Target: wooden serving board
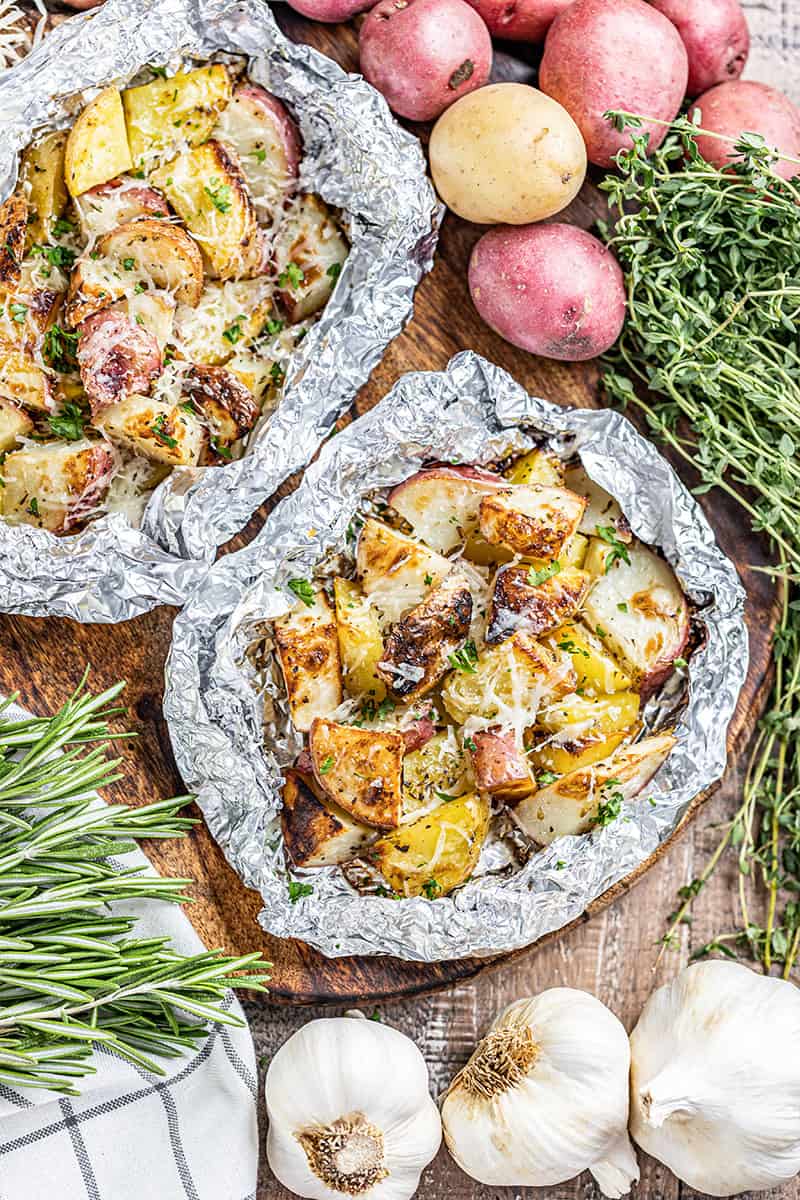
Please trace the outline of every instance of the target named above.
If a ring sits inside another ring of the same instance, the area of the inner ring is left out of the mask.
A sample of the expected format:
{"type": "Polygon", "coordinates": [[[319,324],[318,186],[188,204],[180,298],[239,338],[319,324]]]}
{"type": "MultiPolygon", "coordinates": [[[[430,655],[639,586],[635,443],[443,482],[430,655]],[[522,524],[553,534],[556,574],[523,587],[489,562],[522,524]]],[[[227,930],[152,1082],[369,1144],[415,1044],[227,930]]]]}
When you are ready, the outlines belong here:
{"type": "MultiPolygon", "coordinates": [[[[121,678],[127,679],[128,727],[140,733],[137,739],[119,743],[125,777],[113,794],[135,805],[185,791],[174,762],[162,710],[163,672],[175,610],[165,608],[116,626],[82,626],[68,620],[0,616],[0,695],[18,690],[21,703],[40,714],[56,710],[79,681],[87,662],[92,666],[91,685],[99,691],[121,678]]],[[[190,836],[177,842],[150,843],[147,852],[160,871],[195,880],[188,915],[206,944],[236,955],[258,949],[272,962],[271,1000],[288,1004],[348,1003],[416,995],[465,980],[509,956],[428,964],[408,963],[388,957],[329,960],[301,943],[266,936],[257,923],[261,897],[244,888],[201,821],[190,836]]],[[[353,407],[361,414],[375,404],[401,375],[410,370],[443,368],[454,353],[470,348],[505,368],[529,391],[558,403],[597,408],[600,402],[595,364],[566,365],[539,359],[515,349],[489,330],[474,311],[466,284],[466,263],[481,230],[449,215],[443,227],[435,268],[418,289],[413,323],[392,345],[353,407]]],[[[723,549],[738,566],[748,592],[747,616],[751,648],[750,669],[728,740],[732,752],[745,749],[762,709],[770,679],[771,639],[778,617],[777,596],[768,576],[752,569],[767,562],[766,548],[750,531],[742,512],[723,495],[713,493],[702,500],[723,549]]],[[[289,35],[314,45],[350,70],[357,69],[357,24],[324,27],[306,21],[283,6],[276,6],[278,18],[289,35]]],[[[669,848],[669,842],[635,872],[596,900],[579,920],[584,921],[626,892],[669,848]]],[[[599,195],[589,183],[564,217],[584,227],[592,225],[599,195]]],[[[496,78],[530,81],[535,75],[533,66],[502,52],[496,58],[496,78]]],[[[234,546],[256,531],[271,505],[267,505],[234,546]]],[[[684,829],[707,797],[697,797],[683,823],[684,829]]],[[[278,494],[291,491],[292,480],[278,494]]],[[[560,936],[563,930],[538,943],[560,936]]]]}

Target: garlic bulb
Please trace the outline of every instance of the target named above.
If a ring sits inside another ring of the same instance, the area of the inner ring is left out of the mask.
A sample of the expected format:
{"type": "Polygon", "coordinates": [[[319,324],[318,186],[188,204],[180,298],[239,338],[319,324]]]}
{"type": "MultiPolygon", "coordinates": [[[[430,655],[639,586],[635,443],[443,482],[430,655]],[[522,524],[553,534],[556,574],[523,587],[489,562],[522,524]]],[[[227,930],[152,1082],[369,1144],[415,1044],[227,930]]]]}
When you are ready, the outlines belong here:
{"type": "Polygon", "coordinates": [[[548,1186],[563,1182],[589,1168],[606,1196],[618,1197],[627,1193],[640,1172],[627,1134],[629,1067],[628,1039],[622,1024],[601,1002],[586,992],[555,987],[534,998],[517,1001],[500,1014],[462,1071],[453,1079],[442,1105],[442,1117],[446,1143],[455,1160],[468,1175],[485,1184],[500,1186],[548,1186]]]}
{"type": "Polygon", "coordinates": [[[274,1057],[268,1069],[265,1088],[269,1125],[266,1156],[275,1175],[290,1190],[311,1200],[342,1200],[349,1195],[371,1200],[407,1200],[415,1194],[422,1169],[435,1155],[442,1139],[439,1112],[428,1091],[428,1072],[423,1057],[414,1043],[399,1031],[377,1022],[342,1017],[313,1020],[289,1038],[274,1057]]]}
{"type": "Polygon", "coordinates": [[[776,1187],[800,1172],[800,992],[792,983],[758,974],[741,964],[714,960],[688,966],[669,984],[652,993],[631,1036],[632,1069],[631,1084],[632,1105],[631,1132],[636,1142],[694,1189],[717,1197],[776,1187]]]}

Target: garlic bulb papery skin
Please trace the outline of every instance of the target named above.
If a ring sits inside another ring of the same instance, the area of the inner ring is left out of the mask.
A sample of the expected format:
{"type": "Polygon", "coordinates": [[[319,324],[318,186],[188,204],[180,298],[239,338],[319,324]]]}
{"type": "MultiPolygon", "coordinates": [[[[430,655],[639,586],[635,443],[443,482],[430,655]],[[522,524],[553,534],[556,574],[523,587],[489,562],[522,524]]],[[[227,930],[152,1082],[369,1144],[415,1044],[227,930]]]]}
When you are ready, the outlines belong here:
{"type": "Polygon", "coordinates": [[[293,1034],[274,1056],[267,1072],[265,1088],[269,1125],[266,1157],[279,1182],[298,1195],[313,1200],[342,1200],[356,1196],[368,1200],[410,1200],[418,1187],[421,1171],[437,1153],[441,1140],[441,1119],[429,1092],[427,1066],[417,1046],[401,1032],[378,1022],[343,1017],[315,1019],[293,1034]]]}
{"type": "Polygon", "coordinates": [[[692,1188],[715,1197],[776,1187],[800,1172],[800,992],[792,983],[758,974],[740,963],[712,960],[686,967],[671,983],[652,993],[631,1036],[631,1132],[636,1142],[692,1188]]]}
{"type": "Polygon", "coordinates": [[[495,1186],[548,1186],[563,1182],[589,1168],[606,1196],[625,1196],[640,1173],[627,1132],[629,1095],[629,1049],[627,1033],[620,1022],[601,1002],[587,992],[557,987],[530,999],[518,1000],[501,1013],[462,1071],[452,1080],[441,1108],[446,1145],[459,1166],[476,1181],[495,1186]]]}

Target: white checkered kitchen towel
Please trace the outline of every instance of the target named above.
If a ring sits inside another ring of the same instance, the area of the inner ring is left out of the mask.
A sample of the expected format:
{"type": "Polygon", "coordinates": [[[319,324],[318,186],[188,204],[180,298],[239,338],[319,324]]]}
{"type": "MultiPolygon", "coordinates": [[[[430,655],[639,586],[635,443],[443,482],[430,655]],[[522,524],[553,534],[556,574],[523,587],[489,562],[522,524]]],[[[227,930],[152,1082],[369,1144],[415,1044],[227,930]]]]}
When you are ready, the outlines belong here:
{"type": "MultiPolygon", "coordinates": [[[[94,1055],[97,1073],[78,1082],[82,1096],[69,1098],[39,1089],[19,1091],[0,1083],[0,1200],[255,1200],[258,1152],[256,1067],[251,1036],[246,1024],[241,1027],[214,1026],[205,1040],[181,1058],[161,1060],[169,1074],[158,1077],[103,1049],[94,1055]]],[[[204,949],[182,910],[172,904],[146,900],[114,905],[114,910],[139,917],[135,935],[141,937],[169,934],[176,950],[187,955],[204,949]]],[[[148,862],[144,855],[136,851],[118,860],[127,867],[148,862]]],[[[229,993],[225,1005],[243,1017],[238,1001],[229,993]]]]}

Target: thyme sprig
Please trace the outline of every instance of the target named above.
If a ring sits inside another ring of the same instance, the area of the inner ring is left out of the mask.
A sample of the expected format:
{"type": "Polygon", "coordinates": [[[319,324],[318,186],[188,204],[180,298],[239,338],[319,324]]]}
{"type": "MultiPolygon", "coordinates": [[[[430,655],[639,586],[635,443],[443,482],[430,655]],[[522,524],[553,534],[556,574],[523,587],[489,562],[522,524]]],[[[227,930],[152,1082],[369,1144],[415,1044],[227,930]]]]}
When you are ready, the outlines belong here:
{"type": "Polygon", "coordinates": [[[190,797],[178,797],[137,808],[99,802],[91,793],[120,779],[119,759],[109,755],[110,719],[125,711],[116,704],[122,683],[94,697],[86,691],[85,679],[57,715],[44,718],[8,719],[9,700],[0,703],[0,1081],[15,1087],[38,1087],[77,1095],[76,1081],[94,1071],[90,1055],[99,1044],[158,1074],[165,1074],[161,1059],[182,1054],[206,1036],[209,1022],[240,1023],[223,1002],[230,987],[263,990],[265,966],[257,953],[235,958],[212,951],[187,956],[176,953],[167,937],[136,938],[137,919],[108,908],[113,902],[141,897],[185,904],[188,879],[164,878],[113,860],[135,848],[140,839],[182,837],[195,822],[179,813],[190,797]]]}
{"type": "Polygon", "coordinates": [[[646,137],[635,132],[641,119],[616,112],[614,122],[633,131],[633,147],[618,154],[619,173],[603,182],[614,220],[602,229],[620,261],[627,281],[628,317],[620,342],[605,364],[604,382],[611,400],[640,407],[652,432],[695,468],[701,479],[697,493],[719,487],[741,505],[755,531],[766,534],[776,556],[773,573],[782,585],[782,614],[774,645],[776,672],[769,708],[761,721],[743,783],[741,804],[699,877],[682,889],[664,941],[669,945],[729,847],[738,855],[740,927],[723,933],[694,953],[750,954],[767,972],[777,966],[788,978],[800,950],[800,756],[797,749],[800,714],[800,434],[800,180],[785,181],[774,170],[774,157],[758,135],[746,134],[731,147],[742,157],[721,173],[701,160],[694,140],[698,129],[687,117],[677,118],[660,148],[648,157],[646,137]],[[766,900],[761,904],[757,884],[764,885],[766,900]]]}

